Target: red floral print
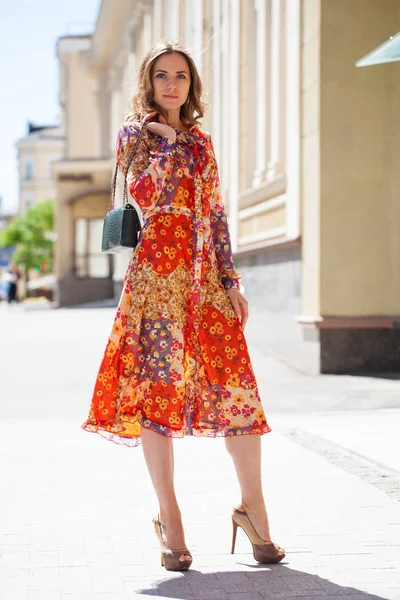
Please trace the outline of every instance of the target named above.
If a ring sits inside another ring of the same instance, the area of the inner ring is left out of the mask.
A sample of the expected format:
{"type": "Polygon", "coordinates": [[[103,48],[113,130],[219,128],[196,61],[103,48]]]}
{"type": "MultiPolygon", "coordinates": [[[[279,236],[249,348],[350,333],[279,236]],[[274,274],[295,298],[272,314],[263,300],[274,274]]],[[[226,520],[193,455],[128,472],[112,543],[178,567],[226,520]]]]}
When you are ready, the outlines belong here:
{"type": "MultiPolygon", "coordinates": [[[[129,192],[142,211],[144,223],[139,242],[132,254],[115,319],[97,378],[88,418],[82,425],[83,430],[95,432],[112,441],[131,447],[139,444],[141,426],[167,436],[180,437],[186,435],[209,436],[228,436],[265,433],[271,431],[266,421],[241,324],[233,309],[226,289],[239,286],[240,277],[234,266],[227,220],[220,192],[218,170],[210,135],[193,125],[186,133],[177,130],[176,142],[161,137],[145,129],[128,173],[129,192]]],[[[124,174],[131,151],[139,132],[140,122],[126,122],[120,128],[117,139],[117,160],[124,174]]]]}

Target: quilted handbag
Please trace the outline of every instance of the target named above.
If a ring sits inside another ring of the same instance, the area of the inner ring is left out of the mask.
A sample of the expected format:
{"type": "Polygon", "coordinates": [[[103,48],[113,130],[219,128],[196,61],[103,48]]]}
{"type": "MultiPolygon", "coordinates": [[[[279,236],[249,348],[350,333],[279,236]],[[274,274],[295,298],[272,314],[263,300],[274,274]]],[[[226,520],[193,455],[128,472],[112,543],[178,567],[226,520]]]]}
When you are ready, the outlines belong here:
{"type": "Polygon", "coordinates": [[[138,236],[141,229],[141,225],[138,213],[135,207],[128,202],[127,175],[143,131],[146,124],[145,120],[143,123],[128,160],[124,180],[123,206],[114,209],[115,201],[116,184],[118,173],[118,163],[116,166],[113,179],[108,212],[104,220],[103,226],[101,250],[106,253],[119,253],[127,249],[135,248],[138,242],[138,236]]]}

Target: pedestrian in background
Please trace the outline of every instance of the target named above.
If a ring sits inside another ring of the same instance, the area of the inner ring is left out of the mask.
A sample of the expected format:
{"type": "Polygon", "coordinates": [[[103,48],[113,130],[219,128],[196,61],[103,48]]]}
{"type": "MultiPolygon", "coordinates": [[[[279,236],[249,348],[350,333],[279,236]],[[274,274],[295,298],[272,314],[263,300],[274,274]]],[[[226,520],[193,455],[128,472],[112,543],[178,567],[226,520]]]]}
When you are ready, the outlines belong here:
{"type": "Polygon", "coordinates": [[[18,301],[17,294],[17,290],[18,282],[21,276],[18,269],[17,265],[15,263],[11,263],[5,275],[4,279],[8,283],[7,298],[8,303],[16,302],[18,301]]]}
{"type": "Polygon", "coordinates": [[[187,435],[211,437],[224,436],[227,448],[233,459],[241,490],[241,503],[232,513],[233,534],[232,554],[235,546],[237,527],[241,527],[250,539],[255,559],[261,563],[279,562],[285,555],[284,550],[272,542],[262,489],[260,436],[270,431],[261,403],[243,332],[248,316],[248,304],[240,291],[239,276],[234,266],[227,220],[220,192],[218,168],[210,135],[202,130],[199,123],[204,114],[201,82],[193,60],[181,45],[161,42],[149,51],[140,68],[138,86],[131,112],[119,130],[117,140],[117,161],[124,173],[144,120],[145,128],[128,171],[127,180],[130,193],[142,210],[144,225],[128,268],[117,313],[97,379],[88,418],[81,426],[85,430],[98,433],[109,440],[132,447],[142,443],[145,459],[159,502],[159,515],[153,522],[160,545],[162,565],[169,570],[187,570],[193,561],[186,545],[180,510],[174,488],[174,462],[172,438],[187,435]]]}

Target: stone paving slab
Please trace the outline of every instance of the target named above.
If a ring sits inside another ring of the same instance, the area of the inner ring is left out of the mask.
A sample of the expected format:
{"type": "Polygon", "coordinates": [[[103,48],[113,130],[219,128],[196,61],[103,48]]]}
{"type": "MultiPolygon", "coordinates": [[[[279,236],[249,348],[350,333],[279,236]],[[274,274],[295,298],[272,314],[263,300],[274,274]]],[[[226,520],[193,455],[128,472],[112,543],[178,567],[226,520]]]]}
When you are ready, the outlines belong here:
{"type": "Polygon", "coordinates": [[[93,599],[144,598],[154,596],[200,600],[214,599],[317,598],[400,599],[400,514],[398,502],[363,479],[342,469],[315,452],[276,432],[263,436],[263,469],[266,493],[274,538],[287,548],[287,557],[281,565],[259,566],[254,562],[247,538],[239,529],[236,555],[230,555],[231,530],[230,509],[239,497],[232,464],[221,439],[212,440],[188,438],[175,441],[177,489],[182,508],[188,543],[194,555],[193,569],[186,573],[167,573],[160,565],[159,551],[151,523],[156,504],[140,448],[130,449],[113,444],[96,435],[81,431],[77,420],[44,420],[4,421],[0,425],[0,600],[93,599]]]}

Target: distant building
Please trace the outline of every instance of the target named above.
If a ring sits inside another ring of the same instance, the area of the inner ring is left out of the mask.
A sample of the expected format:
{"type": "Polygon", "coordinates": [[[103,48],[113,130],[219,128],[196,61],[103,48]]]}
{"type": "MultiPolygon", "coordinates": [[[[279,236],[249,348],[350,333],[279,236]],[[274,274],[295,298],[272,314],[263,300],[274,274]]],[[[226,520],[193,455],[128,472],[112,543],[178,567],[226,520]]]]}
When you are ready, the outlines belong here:
{"type": "Polygon", "coordinates": [[[102,143],[101,132],[104,126],[101,121],[99,106],[107,97],[107,90],[100,88],[96,75],[90,67],[90,56],[92,41],[91,35],[61,36],[57,43],[57,53],[60,63],[60,86],[61,118],[66,134],[65,154],[54,166],[54,182],[56,193],[56,219],[57,239],[55,251],[55,272],[57,279],[57,303],[62,306],[109,298],[113,296],[113,257],[101,253],[100,246],[103,220],[108,208],[112,163],[112,151],[102,143]]]}
{"type": "Polygon", "coordinates": [[[44,126],[28,123],[28,134],[17,142],[18,157],[19,165],[18,169],[19,177],[19,213],[23,214],[31,205],[39,201],[50,199],[54,201],[56,193],[52,173],[52,163],[64,155],[65,137],[62,127],[55,125],[44,126]]]}

